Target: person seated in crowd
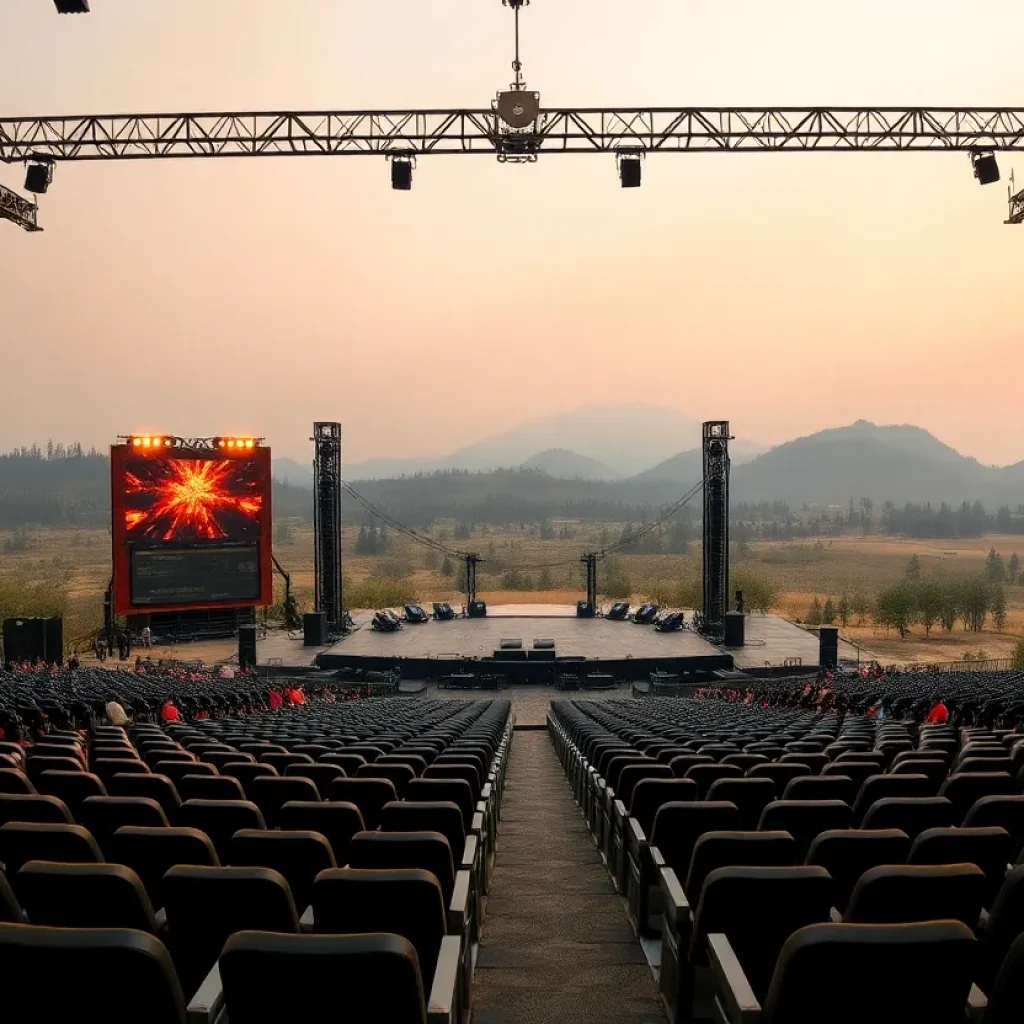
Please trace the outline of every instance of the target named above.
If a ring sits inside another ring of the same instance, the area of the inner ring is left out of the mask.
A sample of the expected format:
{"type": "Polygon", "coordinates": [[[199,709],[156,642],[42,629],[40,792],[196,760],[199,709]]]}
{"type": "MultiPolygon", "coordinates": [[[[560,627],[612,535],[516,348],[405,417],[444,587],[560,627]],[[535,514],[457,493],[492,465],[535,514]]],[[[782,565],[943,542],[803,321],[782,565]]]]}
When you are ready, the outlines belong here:
{"type": "Polygon", "coordinates": [[[161,717],[163,721],[168,723],[180,721],[180,714],[178,709],[172,700],[168,699],[164,704],[161,710],[161,717]]]}
{"type": "Polygon", "coordinates": [[[119,727],[126,727],[129,723],[129,718],[121,702],[121,698],[119,697],[108,702],[105,707],[106,716],[110,724],[119,727]]]}
{"type": "Polygon", "coordinates": [[[925,723],[930,724],[946,724],[949,720],[949,710],[941,697],[937,697],[924,719],[925,723]]]}

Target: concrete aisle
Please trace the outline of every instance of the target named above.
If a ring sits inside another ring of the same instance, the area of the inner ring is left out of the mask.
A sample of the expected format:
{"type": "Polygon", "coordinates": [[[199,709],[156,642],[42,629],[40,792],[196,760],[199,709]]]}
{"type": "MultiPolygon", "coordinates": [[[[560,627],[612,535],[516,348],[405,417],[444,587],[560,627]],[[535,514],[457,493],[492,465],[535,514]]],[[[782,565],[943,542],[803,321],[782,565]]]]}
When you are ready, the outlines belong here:
{"type": "Polygon", "coordinates": [[[655,984],[639,944],[631,932],[622,907],[584,823],[545,731],[523,731],[515,734],[506,785],[498,853],[474,983],[474,1024],[665,1024],[655,984]]]}

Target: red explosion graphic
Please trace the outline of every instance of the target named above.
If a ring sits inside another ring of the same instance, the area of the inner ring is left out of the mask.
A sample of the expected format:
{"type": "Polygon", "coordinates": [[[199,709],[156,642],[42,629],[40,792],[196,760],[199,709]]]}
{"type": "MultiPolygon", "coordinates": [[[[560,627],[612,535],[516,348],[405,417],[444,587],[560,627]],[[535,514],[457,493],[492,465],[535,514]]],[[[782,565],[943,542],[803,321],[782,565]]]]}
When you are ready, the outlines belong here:
{"type": "Polygon", "coordinates": [[[201,541],[244,540],[258,533],[258,521],[263,505],[260,483],[252,465],[230,460],[193,460],[170,459],[146,461],[126,470],[123,479],[126,498],[125,525],[129,535],[155,541],[201,541]]]}

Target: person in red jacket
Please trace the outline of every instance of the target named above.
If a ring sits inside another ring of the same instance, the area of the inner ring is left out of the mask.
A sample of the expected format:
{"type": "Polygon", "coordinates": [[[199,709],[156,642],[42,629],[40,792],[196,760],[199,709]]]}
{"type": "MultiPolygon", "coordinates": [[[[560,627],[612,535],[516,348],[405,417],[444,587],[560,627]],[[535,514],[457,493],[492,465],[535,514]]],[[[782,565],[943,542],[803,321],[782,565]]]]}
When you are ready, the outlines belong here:
{"type": "Polygon", "coordinates": [[[925,724],[946,724],[949,719],[949,711],[943,700],[939,698],[926,715],[925,720],[925,724]]]}
{"type": "Polygon", "coordinates": [[[180,712],[169,698],[163,706],[161,710],[161,717],[164,722],[176,722],[180,721],[180,712]]]}
{"type": "Polygon", "coordinates": [[[271,689],[268,696],[269,702],[269,706],[271,710],[277,710],[281,708],[284,702],[283,696],[279,690],[275,689],[271,689]]]}

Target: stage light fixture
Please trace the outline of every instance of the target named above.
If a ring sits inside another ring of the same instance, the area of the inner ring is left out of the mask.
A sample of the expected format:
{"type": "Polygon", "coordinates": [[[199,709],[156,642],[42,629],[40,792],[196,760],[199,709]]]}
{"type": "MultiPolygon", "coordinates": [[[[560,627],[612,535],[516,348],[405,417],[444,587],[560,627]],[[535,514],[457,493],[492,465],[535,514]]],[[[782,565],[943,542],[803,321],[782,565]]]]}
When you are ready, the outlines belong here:
{"type": "Polygon", "coordinates": [[[617,157],[621,187],[626,188],[640,188],[642,181],[642,153],[637,150],[620,150],[617,157]]]}
{"type": "Polygon", "coordinates": [[[132,444],[136,447],[141,446],[142,440],[138,437],[134,437],[132,440],[132,444]]]}
{"type": "Polygon", "coordinates": [[[77,14],[90,13],[90,9],[89,0],[54,0],[55,8],[59,14],[77,14]]]}
{"type": "Polygon", "coordinates": [[[975,177],[981,185],[986,185],[996,183],[1000,180],[1000,174],[994,150],[972,150],[971,157],[975,177]]]}
{"type": "Polygon", "coordinates": [[[143,447],[147,448],[151,446],[151,437],[143,437],[143,447]]]}
{"type": "Polygon", "coordinates": [[[234,448],[235,444],[235,443],[233,439],[229,439],[227,443],[227,447],[230,448],[234,448]]]}
{"type": "Polygon", "coordinates": [[[254,446],[254,441],[251,439],[247,439],[244,446],[248,449],[252,449],[254,446]]]}
{"type": "Polygon", "coordinates": [[[26,174],[25,185],[26,190],[38,194],[46,194],[53,178],[53,162],[45,161],[28,162],[26,174]]]}
{"type": "Polygon", "coordinates": [[[410,153],[391,156],[391,186],[393,190],[409,191],[412,187],[413,171],[415,164],[415,159],[410,153]]]}

